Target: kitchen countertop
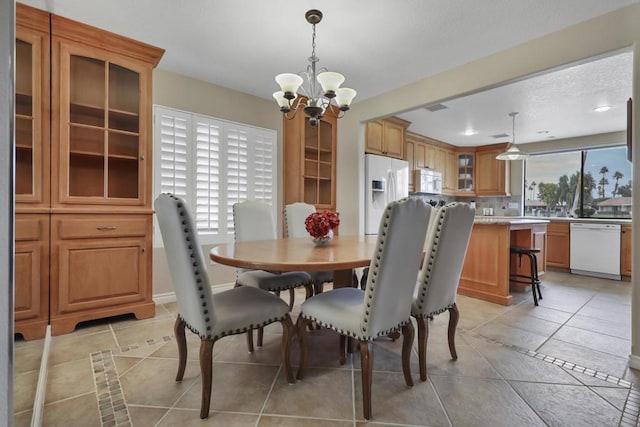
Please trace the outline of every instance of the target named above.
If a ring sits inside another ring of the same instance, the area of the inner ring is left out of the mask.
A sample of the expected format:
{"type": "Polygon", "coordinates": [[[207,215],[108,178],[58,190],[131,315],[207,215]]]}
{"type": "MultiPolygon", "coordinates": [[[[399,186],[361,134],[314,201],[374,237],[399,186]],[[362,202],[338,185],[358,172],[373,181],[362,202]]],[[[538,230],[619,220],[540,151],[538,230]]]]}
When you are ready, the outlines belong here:
{"type": "Polygon", "coordinates": [[[513,223],[511,221],[519,220],[532,221],[542,221],[547,222],[551,221],[566,222],[573,222],[613,224],[632,224],[632,219],[600,218],[582,218],[560,217],[535,217],[513,216],[475,216],[476,219],[475,223],[483,223],[490,224],[494,223],[498,224],[503,223],[501,224],[513,223]],[[489,221],[484,222],[485,218],[489,221]],[[477,221],[479,218],[482,221],[477,221]]]}
{"type": "Polygon", "coordinates": [[[474,224],[499,225],[516,225],[539,224],[546,224],[550,222],[548,219],[540,218],[524,217],[492,216],[476,216],[474,220],[474,224]]]}

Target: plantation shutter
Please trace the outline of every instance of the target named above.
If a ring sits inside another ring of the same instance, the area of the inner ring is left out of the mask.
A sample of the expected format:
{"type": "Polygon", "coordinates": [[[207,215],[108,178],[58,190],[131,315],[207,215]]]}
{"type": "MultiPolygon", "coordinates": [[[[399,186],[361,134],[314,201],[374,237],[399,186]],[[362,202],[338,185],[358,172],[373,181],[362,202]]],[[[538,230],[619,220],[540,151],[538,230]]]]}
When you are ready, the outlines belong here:
{"type": "Polygon", "coordinates": [[[227,230],[230,232],[234,230],[233,223],[233,206],[235,203],[247,200],[249,192],[248,185],[248,163],[249,159],[248,146],[248,130],[231,124],[226,124],[227,150],[226,161],[227,169],[226,173],[227,183],[227,230]]]}
{"type": "Polygon", "coordinates": [[[220,122],[199,117],[195,117],[195,168],[195,214],[196,226],[199,232],[215,233],[219,232],[220,222],[220,154],[222,126],[220,122]]]}
{"type": "Polygon", "coordinates": [[[156,124],[156,134],[159,133],[160,149],[160,158],[156,165],[160,170],[159,193],[171,193],[184,198],[187,194],[187,187],[188,183],[187,174],[187,151],[188,129],[189,119],[188,115],[175,112],[169,114],[158,112],[156,124]]]}
{"type": "Polygon", "coordinates": [[[256,131],[253,140],[254,153],[253,160],[253,180],[254,186],[253,193],[255,200],[261,200],[273,205],[275,202],[273,193],[274,179],[275,181],[274,170],[274,162],[275,134],[256,131]]]}

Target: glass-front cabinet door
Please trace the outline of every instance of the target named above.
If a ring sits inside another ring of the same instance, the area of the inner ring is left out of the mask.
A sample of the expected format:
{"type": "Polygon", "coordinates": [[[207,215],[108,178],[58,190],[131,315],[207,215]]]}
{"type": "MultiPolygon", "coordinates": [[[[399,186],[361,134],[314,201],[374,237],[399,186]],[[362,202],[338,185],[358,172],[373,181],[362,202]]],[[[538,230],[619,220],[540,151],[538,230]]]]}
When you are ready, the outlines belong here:
{"type": "Polygon", "coordinates": [[[58,186],[60,203],[101,204],[117,204],[134,205],[143,204],[144,182],[143,164],[146,150],[141,125],[141,88],[144,83],[142,77],[143,72],[134,65],[115,59],[98,59],[79,49],[61,43],[60,54],[60,143],[59,153],[60,169],[58,186]]]}
{"type": "Polygon", "coordinates": [[[48,73],[48,53],[43,50],[47,38],[35,32],[28,32],[17,28],[16,33],[15,60],[15,154],[16,161],[15,172],[15,186],[16,202],[23,206],[48,206],[49,163],[48,156],[48,80],[42,70],[46,67],[48,73]]]}
{"type": "Polygon", "coordinates": [[[335,143],[335,118],[330,117],[321,119],[316,126],[310,126],[308,118],[305,117],[304,142],[304,187],[303,202],[315,205],[318,209],[333,209],[335,205],[335,143]]]}

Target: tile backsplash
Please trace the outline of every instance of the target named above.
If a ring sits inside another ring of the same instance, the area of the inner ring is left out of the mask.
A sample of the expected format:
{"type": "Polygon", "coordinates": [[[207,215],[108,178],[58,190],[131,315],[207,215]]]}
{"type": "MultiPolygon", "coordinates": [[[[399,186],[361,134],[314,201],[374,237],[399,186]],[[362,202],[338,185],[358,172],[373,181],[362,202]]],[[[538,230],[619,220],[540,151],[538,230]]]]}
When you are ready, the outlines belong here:
{"type": "Polygon", "coordinates": [[[426,202],[443,200],[447,203],[455,201],[468,203],[475,202],[476,208],[476,216],[482,216],[484,211],[488,215],[488,210],[493,209],[493,216],[521,216],[521,201],[520,196],[482,197],[451,196],[441,195],[428,195],[416,193],[410,195],[420,197],[426,202]]]}

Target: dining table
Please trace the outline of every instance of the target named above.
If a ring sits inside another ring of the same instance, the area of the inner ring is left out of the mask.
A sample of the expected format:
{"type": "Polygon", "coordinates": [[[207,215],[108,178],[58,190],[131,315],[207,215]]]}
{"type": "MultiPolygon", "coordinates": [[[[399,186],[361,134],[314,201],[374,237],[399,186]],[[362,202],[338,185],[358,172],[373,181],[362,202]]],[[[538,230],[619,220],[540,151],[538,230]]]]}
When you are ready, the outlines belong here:
{"type": "Polygon", "coordinates": [[[328,244],[321,246],[314,243],[311,238],[290,238],[237,242],[218,245],[213,247],[210,252],[210,259],[220,264],[241,268],[274,272],[334,270],[334,288],[354,286],[354,268],[368,267],[376,245],[377,235],[346,235],[334,237],[328,244]]]}

